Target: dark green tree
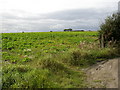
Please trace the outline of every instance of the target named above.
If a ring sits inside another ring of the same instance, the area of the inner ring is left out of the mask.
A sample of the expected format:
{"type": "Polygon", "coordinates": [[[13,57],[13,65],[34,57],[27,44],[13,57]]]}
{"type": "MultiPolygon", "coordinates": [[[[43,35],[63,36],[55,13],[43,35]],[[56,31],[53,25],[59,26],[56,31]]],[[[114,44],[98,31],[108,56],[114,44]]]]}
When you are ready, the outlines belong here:
{"type": "Polygon", "coordinates": [[[110,44],[113,45],[118,45],[120,42],[120,14],[116,13],[117,14],[112,14],[112,15],[107,17],[105,20],[105,22],[100,25],[100,29],[99,34],[100,45],[101,47],[105,47],[110,44]]]}
{"type": "Polygon", "coordinates": [[[72,29],[70,28],[68,29],[64,29],[64,31],[72,31],[72,29]]]}

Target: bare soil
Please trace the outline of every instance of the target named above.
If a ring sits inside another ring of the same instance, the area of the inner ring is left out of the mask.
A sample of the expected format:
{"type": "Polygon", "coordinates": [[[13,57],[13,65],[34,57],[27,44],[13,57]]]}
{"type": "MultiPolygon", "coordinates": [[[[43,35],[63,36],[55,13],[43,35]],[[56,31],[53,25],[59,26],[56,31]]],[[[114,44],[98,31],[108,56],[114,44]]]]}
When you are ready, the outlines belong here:
{"type": "Polygon", "coordinates": [[[88,87],[93,88],[118,88],[118,59],[112,59],[110,60],[106,60],[108,61],[101,62],[87,69],[86,72],[87,77],[88,87]]]}

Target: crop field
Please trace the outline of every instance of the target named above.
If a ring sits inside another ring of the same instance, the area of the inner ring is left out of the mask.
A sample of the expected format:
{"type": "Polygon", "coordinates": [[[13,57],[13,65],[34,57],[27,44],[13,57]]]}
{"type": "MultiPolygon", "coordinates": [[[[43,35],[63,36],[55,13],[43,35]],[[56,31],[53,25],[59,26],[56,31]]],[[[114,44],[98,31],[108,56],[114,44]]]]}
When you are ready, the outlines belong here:
{"type": "Polygon", "coordinates": [[[82,88],[89,87],[85,81],[85,73],[81,70],[95,64],[96,63],[109,58],[113,58],[119,56],[116,54],[117,50],[113,48],[109,48],[101,49],[99,46],[98,36],[98,32],[92,32],[94,31],[89,32],[85,31],[86,32],[44,32],[24,33],[2,33],[2,67],[3,75],[2,73],[3,79],[2,77],[3,88],[55,88],[82,88]]]}
{"type": "Polygon", "coordinates": [[[32,59],[31,58],[34,58],[46,55],[47,54],[55,54],[62,53],[69,50],[69,49],[76,48],[79,46],[80,42],[85,42],[90,43],[97,39],[97,33],[95,32],[82,32],[78,33],[74,32],[70,33],[72,32],[51,32],[53,33],[47,32],[48,33],[42,32],[44,33],[6,33],[2,35],[2,41],[3,59],[8,61],[12,63],[16,63],[21,62],[22,64],[22,60],[24,62],[26,62],[32,59]],[[30,58],[28,57],[32,57],[30,58]]]}

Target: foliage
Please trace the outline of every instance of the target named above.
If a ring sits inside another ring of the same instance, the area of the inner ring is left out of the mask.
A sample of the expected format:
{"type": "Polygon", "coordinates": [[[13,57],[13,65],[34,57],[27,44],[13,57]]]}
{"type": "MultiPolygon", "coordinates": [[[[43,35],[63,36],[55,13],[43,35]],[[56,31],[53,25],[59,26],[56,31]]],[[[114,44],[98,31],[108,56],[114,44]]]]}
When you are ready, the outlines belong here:
{"type": "Polygon", "coordinates": [[[116,43],[116,44],[120,43],[120,14],[116,13],[118,14],[113,14],[112,16],[108,16],[105,20],[105,23],[101,24],[100,28],[101,30],[100,29],[99,34],[100,42],[102,40],[102,36],[103,34],[104,42],[104,46],[108,46],[106,45],[109,44],[113,43],[111,44],[116,43]]]}
{"type": "Polygon", "coordinates": [[[120,56],[119,52],[120,50],[117,50],[113,48],[107,48],[103,49],[99,48],[99,46],[97,40],[95,43],[95,39],[96,40],[98,35],[97,32],[46,32],[38,32],[34,33],[3,33],[2,36],[2,42],[3,40],[2,47],[2,53],[3,73],[2,72],[3,80],[3,88],[77,88],[83,88],[87,87],[85,81],[85,76],[81,69],[87,67],[96,63],[103,60],[107,60],[109,58],[113,58],[119,56],[120,56]]]}
{"type": "Polygon", "coordinates": [[[72,29],[70,28],[68,29],[64,29],[64,31],[72,31],[72,29]]]}
{"type": "Polygon", "coordinates": [[[36,88],[34,87],[39,88],[45,88],[56,87],[56,84],[52,83],[54,82],[49,81],[50,76],[50,72],[49,71],[44,69],[43,71],[43,69],[39,70],[35,68],[36,69],[33,69],[29,66],[20,65],[16,65],[12,66],[10,65],[8,66],[4,66],[3,69],[3,75],[4,77],[2,78],[3,82],[2,81],[3,85],[3,88],[36,88]]]}

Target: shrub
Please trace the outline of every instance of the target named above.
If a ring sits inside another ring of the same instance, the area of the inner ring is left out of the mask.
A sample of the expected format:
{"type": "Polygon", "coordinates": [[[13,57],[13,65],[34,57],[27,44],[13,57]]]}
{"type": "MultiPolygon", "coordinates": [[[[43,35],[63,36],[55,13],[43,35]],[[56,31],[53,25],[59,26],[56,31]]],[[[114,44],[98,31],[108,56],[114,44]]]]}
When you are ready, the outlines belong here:
{"type": "Polygon", "coordinates": [[[49,57],[47,57],[42,59],[39,61],[39,65],[40,64],[42,68],[46,68],[53,71],[65,70],[66,69],[63,64],[58,61],[57,58],[49,57]]]}
{"type": "Polygon", "coordinates": [[[108,17],[105,19],[105,23],[101,24],[100,29],[102,30],[99,31],[99,35],[100,43],[102,43],[103,42],[104,46],[108,46],[106,45],[112,43],[112,44],[116,43],[116,44],[120,43],[120,14],[113,14],[113,15],[108,17]],[[103,40],[104,38],[104,43],[103,40]]]}
{"type": "Polygon", "coordinates": [[[88,63],[89,59],[91,59],[92,58],[88,52],[87,51],[83,51],[78,49],[72,49],[70,50],[64,54],[63,54],[59,57],[63,57],[61,59],[64,63],[75,66],[79,66],[82,67],[88,65],[86,64],[90,64],[88,63]]]}

